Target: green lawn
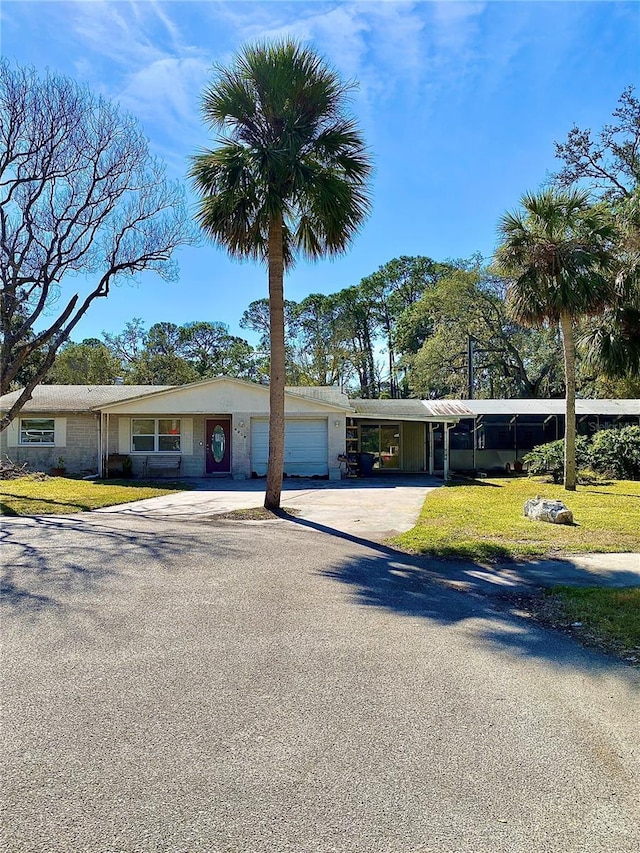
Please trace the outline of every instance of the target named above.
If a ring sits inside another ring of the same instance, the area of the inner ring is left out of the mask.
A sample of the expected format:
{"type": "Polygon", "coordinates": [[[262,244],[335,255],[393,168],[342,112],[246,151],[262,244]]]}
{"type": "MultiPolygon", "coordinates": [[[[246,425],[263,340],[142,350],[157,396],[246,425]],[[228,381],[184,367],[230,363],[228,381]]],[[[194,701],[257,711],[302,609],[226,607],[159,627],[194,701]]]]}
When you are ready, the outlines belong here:
{"type": "Polygon", "coordinates": [[[12,516],[77,513],[99,508],[168,494],[173,491],[189,489],[185,483],[167,483],[160,487],[148,483],[132,481],[92,481],[58,477],[54,477],[44,480],[28,477],[0,482],[0,514],[12,516]]]}
{"type": "Polygon", "coordinates": [[[633,663],[640,661],[640,588],[609,589],[601,588],[577,588],[558,586],[547,592],[534,611],[537,616],[557,627],[568,629],[582,641],[589,645],[595,645],[607,651],[616,653],[633,663]]]}
{"type": "Polygon", "coordinates": [[[566,492],[562,487],[527,478],[498,478],[454,482],[428,494],[416,527],[392,540],[395,544],[411,552],[449,558],[490,559],[526,556],[556,556],[562,553],[607,552],[640,552],[640,481],[618,481],[608,485],[578,486],[577,492],[566,492]],[[573,512],[575,524],[570,526],[531,521],[523,516],[523,507],[526,500],[537,495],[562,500],[573,512]]]}

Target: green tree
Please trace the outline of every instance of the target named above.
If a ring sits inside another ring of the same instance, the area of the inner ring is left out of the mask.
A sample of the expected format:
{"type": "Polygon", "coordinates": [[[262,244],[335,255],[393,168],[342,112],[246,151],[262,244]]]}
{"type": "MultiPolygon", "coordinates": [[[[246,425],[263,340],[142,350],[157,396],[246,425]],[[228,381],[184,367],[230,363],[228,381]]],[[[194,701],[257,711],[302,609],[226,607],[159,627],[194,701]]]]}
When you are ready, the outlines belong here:
{"type": "Polygon", "coordinates": [[[102,335],[106,345],[112,353],[119,361],[124,372],[137,362],[147,348],[148,336],[144,322],[141,318],[133,318],[133,320],[126,323],[123,331],[117,335],[103,331],[102,335]]]}
{"type": "Polygon", "coordinates": [[[590,205],[588,193],[580,191],[545,190],[537,194],[525,194],[521,200],[521,210],[505,214],[500,221],[499,231],[502,242],[497,251],[497,260],[503,272],[511,278],[508,288],[508,304],[513,317],[523,325],[540,326],[546,323],[558,323],[561,332],[564,358],[566,400],[565,419],[565,458],[564,487],[568,490],[576,490],[575,432],[575,389],[576,377],[574,324],[578,318],[601,309],[611,299],[611,278],[609,273],[612,262],[611,244],[615,234],[610,218],[601,208],[590,205]]]}
{"type": "Polygon", "coordinates": [[[126,384],[157,385],[182,385],[197,381],[201,379],[195,367],[179,355],[169,352],[155,352],[145,349],[129,366],[126,376],[126,384]]]}
{"type": "Polygon", "coordinates": [[[358,285],[341,290],[336,296],[338,302],[340,334],[347,352],[349,361],[358,377],[360,388],[360,395],[364,398],[376,398],[379,394],[379,385],[375,362],[375,355],[374,351],[378,325],[375,308],[367,293],[358,285]]]}
{"type": "Polygon", "coordinates": [[[391,399],[399,396],[397,353],[398,347],[398,325],[404,313],[421,298],[423,294],[435,285],[439,279],[451,269],[450,265],[438,263],[427,257],[421,256],[414,257],[402,256],[388,262],[371,275],[363,279],[359,285],[365,299],[371,303],[379,334],[384,338],[388,357],[389,391],[391,399]]]}
{"type": "Polygon", "coordinates": [[[608,205],[617,229],[616,260],[612,268],[615,283],[609,303],[598,317],[585,325],[579,340],[585,350],[589,365],[601,374],[603,380],[633,381],[640,378],[640,191],[638,185],[640,174],[640,102],[631,86],[624,90],[612,115],[612,123],[605,124],[601,131],[595,135],[588,129],[573,127],[563,143],[555,143],[556,155],[564,164],[552,177],[554,185],[561,188],[583,186],[608,205]]]}
{"type": "Polygon", "coordinates": [[[218,136],[218,147],[194,156],[190,173],[200,197],[197,216],[200,226],[213,240],[226,247],[232,256],[265,261],[268,267],[270,324],[270,433],[265,508],[274,510],[280,506],[284,452],[284,415],[285,359],[283,278],[298,252],[310,259],[344,252],[370,208],[367,186],[371,165],[360,131],[346,111],[346,98],[353,84],[345,84],[314,51],[289,39],[245,47],[228,68],[216,66],[214,81],[206,88],[203,98],[203,117],[218,136]]]}
{"type": "Polygon", "coordinates": [[[293,307],[291,324],[293,347],[293,358],[297,368],[299,385],[343,385],[348,355],[342,336],[343,329],[340,320],[339,299],[334,295],[311,294],[293,307]]]}
{"type": "Polygon", "coordinates": [[[127,384],[177,385],[224,375],[250,379],[255,377],[256,371],[253,349],[245,339],[229,334],[226,324],[215,321],[193,321],[179,326],[170,322],[160,322],[153,325],[146,331],[144,322],[139,318],[135,318],[118,334],[102,333],[106,344],[120,365],[119,371],[126,379],[127,384]]]}
{"type": "Polygon", "coordinates": [[[79,343],[69,342],[60,349],[57,355],[52,368],[45,378],[46,384],[113,384],[115,380],[121,373],[121,366],[119,361],[104,343],[96,339],[86,339],[79,343]]]}
{"type": "Polygon", "coordinates": [[[475,270],[457,269],[444,276],[411,308],[410,315],[403,327],[406,337],[411,326],[420,329],[430,328],[430,332],[416,352],[411,349],[402,358],[407,370],[407,381],[412,392],[423,397],[466,397],[469,392],[469,340],[473,342],[473,397],[530,397],[555,396],[563,391],[562,371],[558,363],[563,358],[557,329],[527,329],[508,317],[504,296],[504,283],[481,268],[475,270]]]}
{"type": "MultiPolygon", "coordinates": [[[[271,348],[270,339],[270,329],[269,298],[261,298],[250,303],[248,307],[243,313],[239,322],[240,328],[252,330],[260,335],[259,343],[253,354],[254,377],[262,381],[268,381],[270,366],[269,352],[271,348]]],[[[299,384],[299,367],[295,364],[294,345],[294,336],[292,330],[292,315],[298,304],[285,298],[284,305],[285,374],[287,384],[294,385],[299,384]]]]}
{"type": "Polygon", "coordinates": [[[174,323],[165,321],[161,321],[152,325],[149,330],[145,342],[145,349],[149,352],[155,355],[169,355],[180,354],[181,350],[181,327],[174,323]]]}
{"type": "Polygon", "coordinates": [[[610,209],[611,219],[617,230],[614,252],[615,257],[610,272],[612,279],[612,291],[610,300],[596,320],[587,324],[579,340],[586,352],[586,362],[606,379],[635,381],[640,379],[640,188],[631,195],[614,203],[610,209]]]}
{"type": "Polygon", "coordinates": [[[199,378],[207,378],[226,375],[242,378],[252,378],[255,372],[253,360],[253,349],[244,339],[230,334],[227,325],[221,322],[197,321],[183,324],[179,330],[179,339],[180,351],[184,358],[193,365],[199,378]]]}
{"type": "Polygon", "coordinates": [[[614,123],[604,125],[603,129],[594,137],[589,129],[582,129],[574,125],[563,143],[555,143],[556,157],[564,162],[562,168],[552,176],[553,183],[560,189],[566,189],[581,185],[605,200],[614,201],[630,197],[637,186],[640,173],[640,102],[634,94],[634,88],[630,86],[624,90],[612,115],[614,123]]]}

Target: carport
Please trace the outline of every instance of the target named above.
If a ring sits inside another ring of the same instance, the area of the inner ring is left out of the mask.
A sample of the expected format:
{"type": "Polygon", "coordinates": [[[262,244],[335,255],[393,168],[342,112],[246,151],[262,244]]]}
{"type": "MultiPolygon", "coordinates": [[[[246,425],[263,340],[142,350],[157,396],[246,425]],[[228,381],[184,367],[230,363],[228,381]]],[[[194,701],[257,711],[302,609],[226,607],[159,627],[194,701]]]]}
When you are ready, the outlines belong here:
{"type": "Polygon", "coordinates": [[[398,473],[441,473],[446,481],[450,476],[450,433],[462,418],[473,418],[473,412],[460,401],[388,400],[350,399],[352,414],[347,420],[346,452],[349,459],[364,453],[372,458],[371,467],[373,474],[398,473]]]}

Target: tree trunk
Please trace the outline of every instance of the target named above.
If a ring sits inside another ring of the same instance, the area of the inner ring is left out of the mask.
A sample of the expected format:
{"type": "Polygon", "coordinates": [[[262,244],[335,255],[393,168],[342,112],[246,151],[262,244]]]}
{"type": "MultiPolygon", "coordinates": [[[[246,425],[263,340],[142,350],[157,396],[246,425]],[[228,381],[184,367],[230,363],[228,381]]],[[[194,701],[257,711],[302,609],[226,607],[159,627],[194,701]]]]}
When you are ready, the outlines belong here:
{"type": "Polygon", "coordinates": [[[565,418],[564,475],[564,490],[576,491],[576,427],[575,404],[575,348],[571,316],[567,313],[563,313],[560,318],[560,325],[563,345],[566,392],[565,418]]]}
{"type": "Polygon", "coordinates": [[[283,223],[281,214],[272,218],[269,227],[268,267],[269,289],[270,361],[270,406],[269,429],[269,451],[267,473],[267,480],[264,507],[272,511],[280,509],[283,473],[285,416],[284,407],[285,385],[285,338],[284,334],[283,253],[283,223]]]}
{"type": "Polygon", "coordinates": [[[394,352],[392,342],[391,334],[389,331],[388,340],[389,368],[389,373],[390,395],[393,400],[397,397],[397,390],[395,378],[395,363],[394,352]]]}

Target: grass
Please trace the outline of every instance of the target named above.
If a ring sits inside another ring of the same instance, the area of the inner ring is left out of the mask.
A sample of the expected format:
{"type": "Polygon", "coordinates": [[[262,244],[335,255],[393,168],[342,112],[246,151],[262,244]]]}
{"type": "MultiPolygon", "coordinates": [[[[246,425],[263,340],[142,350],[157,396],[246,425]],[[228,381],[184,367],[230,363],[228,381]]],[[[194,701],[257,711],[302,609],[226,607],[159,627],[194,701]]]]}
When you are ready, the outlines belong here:
{"type": "Polygon", "coordinates": [[[604,485],[577,486],[577,492],[566,492],[562,487],[527,478],[498,478],[455,482],[428,493],[417,525],[411,530],[395,538],[393,543],[410,552],[448,558],[486,560],[533,556],[556,556],[566,553],[611,552],[640,552],[640,481],[619,481],[604,485]],[[523,507],[526,500],[536,496],[562,500],[572,510],[575,522],[573,526],[535,522],[523,517],[523,507]]]}
{"type": "Polygon", "coordinates": [[[28,477],[0,482],[0,515],[13,516],[21,516],[76,513],[168,494],[174,491],[188,489],[185,483],[169,482],[160,487],[147,482],[117,481],[111,480],[107,482],[57,477],[39,479],[28,477]]]}
{"type": "Polygon", "coordinates": [[[568,630],[587,645],[594,645],[608,652],[618,654],[633,664],[640,662],[640,588],[609,589],[601,588],[577,588],[558,586],[547,592],[534,611],[537,617],[557,628],[568,630]]]}

